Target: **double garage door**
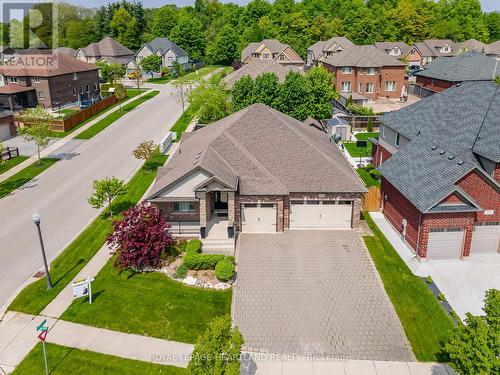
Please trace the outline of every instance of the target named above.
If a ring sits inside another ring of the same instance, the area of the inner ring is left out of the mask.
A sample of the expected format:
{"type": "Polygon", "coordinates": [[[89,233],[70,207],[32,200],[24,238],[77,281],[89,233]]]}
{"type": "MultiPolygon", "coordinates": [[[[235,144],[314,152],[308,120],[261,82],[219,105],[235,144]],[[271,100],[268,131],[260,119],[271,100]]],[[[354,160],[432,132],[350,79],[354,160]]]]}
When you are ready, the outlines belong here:
{"type": "Polygon", "coordinates": [[[292,201],[290,203],[290,229],[350,229],[352,218],[352,201],[292,201]]]}

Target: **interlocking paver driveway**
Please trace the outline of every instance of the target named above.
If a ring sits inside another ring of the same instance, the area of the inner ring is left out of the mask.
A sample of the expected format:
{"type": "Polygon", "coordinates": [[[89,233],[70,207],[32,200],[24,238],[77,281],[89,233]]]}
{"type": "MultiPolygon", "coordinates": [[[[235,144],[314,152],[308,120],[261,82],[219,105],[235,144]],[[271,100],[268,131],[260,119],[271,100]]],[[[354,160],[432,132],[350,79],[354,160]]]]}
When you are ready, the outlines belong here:
{"type": "Polygon", "coordinates": [[[380,278],[359,234],[354,231],[287,231],[275,234],[241,234],[238,240],[237,259],[237,280],[234,287],[233,306],[233,319],[245,338],[245,346],[247,350],[280,354],[312,354],[344,356],[350,359],[389,360],[415,360],[394,309],[384,289],[380,278]]]}

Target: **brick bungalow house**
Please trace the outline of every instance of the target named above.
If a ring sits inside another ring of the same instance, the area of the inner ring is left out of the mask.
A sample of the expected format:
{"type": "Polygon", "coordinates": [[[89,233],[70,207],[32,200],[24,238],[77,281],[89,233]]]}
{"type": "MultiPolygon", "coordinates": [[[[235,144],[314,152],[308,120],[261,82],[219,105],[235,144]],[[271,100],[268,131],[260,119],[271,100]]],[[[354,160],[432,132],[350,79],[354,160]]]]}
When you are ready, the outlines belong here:
{"type": "Polygon", "coordinates": [[[0,106],[10,110],[18,110],[39,105],[46,108],[56,108],[74,104],[80,104],[98,99],[100,95],[99,79],[97,66],[80,61],[68,54],[41,53],[39,54],[31,54],[13,55],[5,64],[0,66],[0,106]]]}
{"type": "Polygon", "coordinates": [[[458,83],[470,81],[493,81],[496,76],[500,76],[500,64],[495,59],[479,53],[468,52],[457,56],[449,57],[439,57],[427,65],[424,70],[416,73],[416,84],[420,86],[435,92],[440,92],[458,83]]]}
{"type": "Polygon", "coordinates": [[[98,61],[103,61],[112,64],[125,64],[134,57],[134,52],[127,48],[117,41],[108,36],[102,39],[101,41],[92,43],[85,47],[78,49],[75,54],[75,57],[80,60],[89,63],[95,63],[98,61]]]}
{"type": "Polygon", "coordinates": [[[385,115],[382,120],[380,136],[373,149],[373,159],[381,173],[382,206],[383,214],[421,259],[464,259],[477,253],[498,253],[500,238],[500,123],[500,85],[493,82],[466,82],[453,87],[400,110],[385,115]]]}
{"type": "Polygon", "coordinates": [[[361,196],[367,189],[336,146],[330,143],[328,135],[263,104],[255,104],[192,133],[185,133],[178,148],[165,167],[161,169],[147,200],[159,206],[163,214],[177,232],[190,233],[203,239],[218,238],[232,238],[235,232],[281,232],[287,229],[315,228],[332,229],[343,229],[356,228],[359,224],[361,196]]]}
{"type": "Polygon", "coordinates": [[[396,99],[400,98],[402,91],[406,88],[405,73],[405,68],[406,64],[372,45],[353,45],[335,53],[321,57],[314,63],[322,63],[325,68],[334,74],[336,90],[343,96],[347,97],[351,96],[359,101],[365,98],[365,102],[370,102],[382,98],[387,98],[396,99]]]}
{"type": "Polygon", "coordinates": [[[242,50],[241,57],[241,61],[245,64],[255,60],[262,60],[275,61],[282,65],[294,65],[300,67],[304,67],[305,63],[298,53],[293,50],[288,44],[284,44],[276,39],[265,39],[260,42],[251,42],[242,50]]]}

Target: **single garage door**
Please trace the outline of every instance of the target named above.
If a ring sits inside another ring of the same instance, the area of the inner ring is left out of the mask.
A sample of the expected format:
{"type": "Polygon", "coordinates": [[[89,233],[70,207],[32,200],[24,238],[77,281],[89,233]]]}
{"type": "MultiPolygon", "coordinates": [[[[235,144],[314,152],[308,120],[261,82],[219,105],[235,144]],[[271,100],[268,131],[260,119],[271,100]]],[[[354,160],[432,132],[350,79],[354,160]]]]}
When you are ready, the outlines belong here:
{"type": "Polygon", "coordinates": [[[458,259],[461,257],[464,233],[462,228],[449,228],[445,229],[431,229],[429,236],[427,250],[427,259],[458,259]]]}
{"type": "Polygon", "coordinates": [[[242,232],[276,232],[276,221],[277,213],[275,204],[242,204],[241,209],[242,232]]]}
{"type": "Polygon", "coordinates": [[[297,229],[317,228],[322,229],[350,229],[352,216],[352,201],[346,201],[291,201],[290,208],[290,229],[297,229]]]}
{"type": "Polygon", "coordinates": [[[500,226],[497,222],[496,225],[476,225],[473,232],[471,248],[471,253],[493,253],[498,252],[499,248],[500,236],[500,226]]]}
{"type": "Polygon", "coordinates": [[[11,136],[10,132],[10,128],[9,124],[0,124],[0,141],[3,140],[9,139],[11,136]]]}

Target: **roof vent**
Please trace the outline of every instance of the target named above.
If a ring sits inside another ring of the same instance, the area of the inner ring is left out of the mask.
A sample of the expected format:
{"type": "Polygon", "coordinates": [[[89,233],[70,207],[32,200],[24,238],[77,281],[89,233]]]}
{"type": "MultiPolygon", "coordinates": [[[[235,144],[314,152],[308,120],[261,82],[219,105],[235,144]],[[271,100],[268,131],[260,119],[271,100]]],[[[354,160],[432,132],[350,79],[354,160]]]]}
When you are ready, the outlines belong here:
{"type": "Polygon", "coordinates": [[[432,145],[431,148],[432,150],[436,150],[437,149],[437,145],[432,145]]]}
{"type": "Polygon", "coordinates": [[[193,163],[193,165],[196,165],[198,161],[196,159],[193,163]]]}
{"type": "Polygon", "coordinates": [[[452,160],[456,157],[455,156],[450,154],[449,156],[448,154],[448,159],[451,160],[452,160]]]}
{"type": "Polygon", "coordinates": [[[444,155],[446,151],[444,150],[440,150],[439,153],[440,155],[444,155]]]}
{"type": "Polygon", "coordinates": [[[464,161],[462,160],[458,160],[458,164],[457,162],[458,165],[463,165],[464,163],[464,161]]]}

